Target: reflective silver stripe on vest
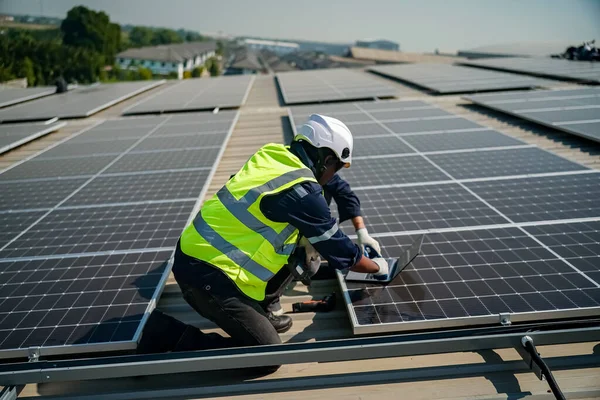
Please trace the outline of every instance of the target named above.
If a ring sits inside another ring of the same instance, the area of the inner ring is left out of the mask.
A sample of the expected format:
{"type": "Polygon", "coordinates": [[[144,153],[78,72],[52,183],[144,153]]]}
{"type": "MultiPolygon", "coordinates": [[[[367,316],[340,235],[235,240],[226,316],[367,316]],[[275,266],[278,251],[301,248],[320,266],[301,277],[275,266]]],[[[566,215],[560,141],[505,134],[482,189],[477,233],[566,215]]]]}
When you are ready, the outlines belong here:
{"type": "Polygon", "coordinates": [[[314,178],[314,174],[308,169],[305,168],[297,170],[293,170],[271,180],[260,186],[249,190],[243,197],[237,200],[225,185],[217,192],[217,196],[226,209],[237,219],[250,229],[259,234],[272,245],[277,253],[281,255],[291,255],[295,247],[295,244],[284,244],[291,234],[295,231],[294,227],[288,224],[279,234],[271,227],[266,225],[253,215],[248,209],[263,193],[274,190],[286,184],[299,178],[314,178]]]}
{"type": "Polygon", "coordinates": [[[213,228],[208,225],[199,212],[193,222],[194,227],[201,236],[215,248],[224,254],[241,267],[255,276],[265,283],[274,275],[271,271],[254,261],[246,254],[234,246],[217,233],[213,228]]]}
{"type": "Polygon", "coordinates": [[[339,229],[337,222],[331,227],[331,228],[319,236],[308,238],[306,239],[312,244],[313,244],[330,239],[339,229]]]}

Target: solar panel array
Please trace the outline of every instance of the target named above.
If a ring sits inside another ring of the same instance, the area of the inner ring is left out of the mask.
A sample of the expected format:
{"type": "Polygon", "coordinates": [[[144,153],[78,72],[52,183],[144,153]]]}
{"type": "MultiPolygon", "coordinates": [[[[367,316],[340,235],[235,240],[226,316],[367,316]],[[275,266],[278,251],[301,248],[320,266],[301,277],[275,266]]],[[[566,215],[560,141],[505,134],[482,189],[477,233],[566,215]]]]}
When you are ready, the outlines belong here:
{"type": "Polygon", "coordinates": [[[0,222],[3,227],[0,237],[0,359],[26,356],[28,347],[40,347],[43,355],[134,349],[147,315],[152,310],[170,271],[168,262],[180,234],[203,194],[237,118],[237,112],[224,111],[219,113],[142,117],[107,121],[79,133],[31,158],[0,173],[0,222]]]}
{"type": "Polygon", "coordinates": [[[557,79],[575,80],[585,82],[600,82],[600,67],[599,63],[595,62],[569,61],[571,60],[544,58],[491,58],[493,59],[474,60],[466,62],[462,62],[462,64],[501,70],[541,76],[557,79]]]}
{"type": "Polygon", "coordinates": [[[67,92],[8,107],[0,110],[0,121],[4,123],[9,122],[42,121],[57,117],[63,119],[88,117],[119,102],[127,99],[164,83],[164,81],[139,81],[137,82],[129,82],[106,84],[100,84],[72,89],[67,92]]]}
{"type": "MultiPolygon", "coordinates": [[[[308,115],[315,112],[338,118],[347,124],[355,137],[355,156],[351,167],[340,172],[360,198],[362,213],[370,233],[381,243],[384,257],[396,257],[421,234],[426,233],[421,254],[389,285],[346,282],[342,273],[338,275],[355,333],[372,333],[500,323],[505,317],[513,322],[596,315],[600,314],[600,179],[600,173],[421,101],[380,102],[294,107],[289,110],[292,126],[298,127],[308,115]]],[[[355,234],[350,223],[340,225],[348,235],[355,234]]]]}
{"type": "Polygon", "coordinates": [[[526,92],[518,92],[490,95],[480,95],[464,97],[469,100],[484,107],[496,110],[576,135],[600,142],[600,88],[579,88],[579,89],[526,92]]]}
{"type": "Polygon", "coordinates": [[[18,124],[14,125],[0,124],[0,155],[14,148],[22,145],[39,137],[58,130],[67,124],[64,122],[56,123],[52,122],[48,124],[18,124]]]}
{"type": "Polygon", "coordinates": [[[236,108],[244,104],[254,80],[254,76],[247,75],[210,78],[187,79],[164,89],[155,95],[146,98],[124,110],[123,115],[130,115],[160,113],[183,111],[194,111],[211,110],[217,108],[236,108]]]}
{"type": "Polygon", "coordinates": [[[396,89],[364,73],[342,68],[337,69],[324,69],[305,71],[295,71],[279,73],[276,75],[284,102],[288,104],[316,103],[345,100],[361,100],[379,98],[394,97],[397,93],[396,89]]]}
{"type": "Polygon", "coordinates": [[[27,101],[50,95],[56,92],[56,88],[50,87],[17,88],[4,87],[0,86],[0,108],[5,107],[27,101]]]}
{"type": "Polygon", "coordinates": [[[552,82],[536,78],[502,72],[491,71],[447,64],[405,64],[401,65],[387,65],[370,67],[368,70],[387,77],[409,82],[437,93],[442,94],[497,90],[531,88],[550,85],[552,82]]]}

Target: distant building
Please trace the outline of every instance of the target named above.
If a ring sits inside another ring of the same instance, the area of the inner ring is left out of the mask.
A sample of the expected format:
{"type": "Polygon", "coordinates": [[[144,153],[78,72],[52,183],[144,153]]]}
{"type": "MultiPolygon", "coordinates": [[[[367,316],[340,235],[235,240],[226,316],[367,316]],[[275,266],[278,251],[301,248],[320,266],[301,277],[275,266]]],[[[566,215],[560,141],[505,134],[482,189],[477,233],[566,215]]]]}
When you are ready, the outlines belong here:
{"type": "Polygon", "coordinates": [[[294,52],[299,49],[299,44],[291,42],[276,41],[256,39],[243,39],[242,43],[251,49],[258,50],[268,50],[274,53],[279,54],[286,54],[294,52]]]}
{"type": "Polygon", "coordinates": [[[184,71],[190,71],[195,68],[203,65],[210,58],[215,56],[216,52],[216,42],[190,42],[187,43],[136,48],[129,49],[116,55],[116,61],[120,68],[126,69],[130,67],[142,67],[150,69],[153,74],[162,75],[167,75],[173,72],[177,74],[178,79],[182,79],[184,71]]]}
{"type": "Polygon", "coordinates": [[[259,74],[265,72],[265,68],[259,60],[258,51],[247,47],[243,47],[234,52],[229,58],[223,75],[238,75],[259,74]]]}
{"type": "Polygon", "coordinates": [[[5,15],[0,15],[0,22],[12,22],[14,21],[14,17],[13,16],[5,15]]]}
{"type": "Polygon", "coordinates": [[[400,45],[397,43],[392,41],[386,40],[380,39],[382,40],[375,40],[368,39],[356,41],[356,47],[360,47],[367,48],[383,50],[400,51],[400,45]]]}

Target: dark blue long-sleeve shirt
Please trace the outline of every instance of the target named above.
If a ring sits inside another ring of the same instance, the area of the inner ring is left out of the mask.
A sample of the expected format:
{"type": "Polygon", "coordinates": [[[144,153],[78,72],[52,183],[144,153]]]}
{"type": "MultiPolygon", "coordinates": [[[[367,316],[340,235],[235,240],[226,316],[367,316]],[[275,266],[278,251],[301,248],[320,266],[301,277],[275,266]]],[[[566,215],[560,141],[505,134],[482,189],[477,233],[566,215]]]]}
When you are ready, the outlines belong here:
{"type": "Polygon", "coordinates": [[[349,239],[338,227],[336,219],[332,217],[328,204],[332,198],[336,201],[340,218],[340,222],[360,215],[360,202],[347,183],[336,174],[333,179],[322,188],[319,184],[308,182],[295,185],[291,188],[281,193],[263,198],[261,202],[261,210],[266,217],[277,222],[286,222],[296,227],[303,236],[307,238],[319,253],[328,261],[330,266],[339,269],[349,268],[358,261],[361,255],[360,248],[349,239]]]}

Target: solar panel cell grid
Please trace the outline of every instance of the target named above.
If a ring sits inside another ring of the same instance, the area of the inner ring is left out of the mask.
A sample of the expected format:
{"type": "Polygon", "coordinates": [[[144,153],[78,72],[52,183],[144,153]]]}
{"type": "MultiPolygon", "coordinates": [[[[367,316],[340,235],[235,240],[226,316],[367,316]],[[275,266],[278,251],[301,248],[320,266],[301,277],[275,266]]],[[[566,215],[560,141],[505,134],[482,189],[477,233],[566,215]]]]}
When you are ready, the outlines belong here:
{"type": "Polygon", "coordinates": [[[152,136],[145,139],[137,145],[135,147],[132,151],[145,151],[173,149],[186,149],[202,147],[220,148],[226,135],[226,131],[221,133],[209,134],[191,134],[183,136],[157,137],[152,136]]]}
{"type": "Polygon", "coordinates": [[[279,86],[286,104],[292,104],[338,100],[362,99],[394,96],[396,92],[394,88],[373,78],[366,74],[346,69],[328,69],[324,70],[298,71],[276,74],[279,86]]]}
{"type": "Polygon", "coordinates": [[[2,227],[2,231],[0,231],[0,248],[6,245],[24,229],[28,227],[44,214],[43,212],[36,211],[38,212],[22,212],[0,213],[0,223],[2,227]]]}
{"type": "Polygon", "coordinates": [[[448,176],[435,167],[421,156],[414,156],[392,157],[376,159],[369,159],[355,160],[352,164],[351,168],[342,170],[339,175],[346,180],[355,188],[369,186],[385,185],[448,180],[448,176]]]}
{"type": "Polygon", "coordinates": [[[0,187],[8,192],[0,202],[0,221],[3,225],[0,243],[0,358],[24,357],[28,346],[41,346],[44,355],[128,349],[135,348],[136,333],[167,272],[166,263],[212,168],[237,113],[161,118],[138,118],[103,123],[3,173],[0,179],[0,187]],[[162,124],[164,135],[148,137],[132,149],[139,139],[157,131],[157,124],[162,124]],[[218,133],[207,133],[216,126],[223,130],[218,133]],[[109,165],[113,166],[103,174],[95,175],[109,165]],[[85,175],[73,180],[72,175],[85,175]],[[193,165],[203,165],[199,168],[189,168],[193,165]],[[17,212],[20,207],[29,212],[17,212]]]}
{"type": "Polygon", "coordinates": [[[0,252],[1,258],[28,257],[105,251],[173,247],[183,228],[195,201],[180,202],[74,209],[58,209],[50,213],[19,238],[0,252]]]}
{"type": "Polygon", "coordinates": [[[23,182],[5,183],[0,183],[0,193],[3,193],[0,197],[0,211],[42,208],[52,208],[85,182],[88,178],[78,178],[76,179],[47,180],[23,182]]]}
{"type": "Polygon", "coordinates": [[[246,95],[254,78],[245,74],[244,76],[229,76],[206,79],[191,79],[173,84],[154,96],[148,97],[124,110],[123,115],[131,115],[149,113],[159,113],[166,112],[210,110],[219,107],[239,107],[244,103],[246,95]]]}
{"type": "MultiPolygon", "coordinates": [[[[502,217],[458,184],[442,184],[407,187],[374,189],[356,191],[361,200],[361,209],[370,232],[379,234],[384,233],[481,225],[489,225],[507,223],[506,219],[502,217]]],[[[348,224],[346,231],[351,234],[353,230],[348,224]]]]}
{"type": "Polygon", "coordinates": [[[533,94],[519,92],[491,97],[482,95],[465,98],[479,105],[506,113],[544,125],[593,140],[600,141],[600,132],[597,128],[600,123],[599,119],[600,111],[600,88],[583,88],[572,90],[554,90],[540,91],[533,94]]]}
{"type": "Polygon", "coordinates": [[[114,140],[91,143],[80,143],[68,141],[41,154],[35,159],[37,160],[79,157],[87,157],[102,154],[111,154],[118,155],[133,145],[138,139],[134,138],[128,139],[120,139],[118,140],[114,140]]]}
{"type": "Polygon", "coordinates": [[[353,157],[355,160],[359,157],[366,156],[389,155],[408,153],[414,153],[414,151],[407,145],[395,136],[389,136],[387,137],[379,137],[375,139],[369,138],[355,138],[354,143],[354,148],[353,157]]]}
{"type": "Polygon", "coordinates": [[[410,121],[386,122],[384,124],[391,132],[401,134],[424,132],[444,132],[457,130],[476,129],[484,128],[483,126],[457,116],[453,116],[445,119],[426,119],[410,121]]]}
{"type": "Polygon", "coordinates": [[[125,82],[109,84],[100,84],[77,88],[61,94],[54,95],[0,110],[0,120],[5,122],[12,121],[26,121],[45,120],[56,117],[63,119],[68,118],[81,118],[89,116],[117,102],[134,96],[139,93],[160,85],[165,81],[142,82],[125,82]]]}
{"type": "Polygon", "coordinates": [[[597,200],[600,195],[600,174],[586,174],[502,180],[494,181],[465,183],[466,186],[501,212],[515,222],[537,221],[594,217],[600,217],[600,204],[597,200]]]}
{"type": "MultiPolygon", "coordinates": [[[[517,228],[440,233],[428,235],[422,249],[422,254],[415,259],[412,264],[389,285],[365,287],[359,283],[346,283],[353,310],[359,326],[370,328],[374,325],[389,323],[402,323],[403,329],[415,329],[426,326],[422,324],[413,328],[407,322],[425,322],[430,326],[449,326],[451,318],[466,318],[478,316],[486,316],[497,319],[499,314],[550,311],[572,311],[600,307],[600,288],[517,228]]],[[[401,248],[411,243],[411,238],[406,236],[381,237],[383,252],[388,256],[398,256],[401,248]]]]}
{"type": "Polygon", "coordinates": [[[72,206],[129,202],[134,202],[168,200],[191,198],[198,196],[204,185],[209,172],[208,168],[203,170],[167,172],[161,172],[149,174],[110,176],[99,176],[87,185],[64,204],[66,206],[72,206]]]}
{"type": "Polygon", "coordinates": [[[95,156],[91,155],[84,158],[68,158],[47,160],[41,159],[33,159],[19,165],[5,172],[0,175],[0,182],[4,182],[12,180],[18,180],[75,176],[92,175],[100,171],[116,158],[117,154],[111,155],[103,155],[95,156]]]}
{"type": "Polygon", "coordinates": [[[446,171],[456,179],[463,179],[530,174],[539,173],[572,171],[588,169],[580,165],[536,148],[524,148],[522,149],[498,150],[428,155],[429,159],[446,171]]]}
{"type": "Polygon", "coordinates": [[[513,138],[494,131],[459,132],[455,132],[446,134],[406,135],[402,136],[404,140],[421,152],[441,151],[452,150],[485,148],[524,145],[525,143],[513,138]]]}
{"type": "Polygon", "coordinates": [[[152,171],[185,168],[210,167],[214,162],[217,156],[218,149],[211,148],[207,149],[177,149],[158,152],[146,153],[129,153],[121,158],[105,172],[109,173],[135,172],[138,171],[152,171]]]}
{"type": "Polygon", "coordinates": [[[523,88],[530,88],[548,85],[552,83],[540,79],[502,72],[490,71],[449,64],[399,64],[370,67],[369,70],[384,76],[407,81],[441,94],[493,90],[523,88]]]}

